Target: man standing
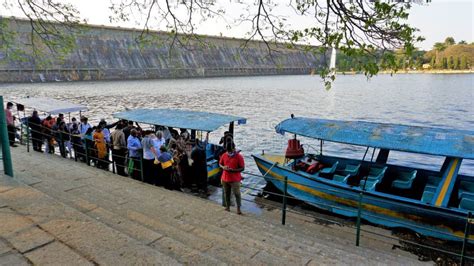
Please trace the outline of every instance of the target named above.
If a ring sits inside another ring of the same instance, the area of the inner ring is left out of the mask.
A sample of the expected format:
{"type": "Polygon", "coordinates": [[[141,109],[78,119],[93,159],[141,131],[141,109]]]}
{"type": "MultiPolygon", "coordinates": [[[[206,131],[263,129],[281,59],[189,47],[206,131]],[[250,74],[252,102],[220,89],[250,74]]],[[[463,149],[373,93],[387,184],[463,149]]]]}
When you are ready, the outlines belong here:
{"type": "Polygon", "coordinates": [[[224,200],[225,210],[228,211],[230,210],[230,206],[231,190],[234,194],[236,199],[237,210],[237,214],[242,214],[240,209],[241,205],[240,183],[242,179],[241,173],[244,169],[244,161],[243,157],[240,152],[235,150],[235,146],[230,143],[226,146],[226,152],[222,155],[220,159],[219,164],[223,171],[221,178],[222,188],[223,186],[224,200]]]}
{"type": "Polygon", "coordinates": [[[205,194],[203,195],[209,196],[208,189],[208,177],[207,164],[206,155],[205,144],[200,142],[196,139],[194,148],[193,148],[191,153],[192,165],[191,169],[195,179],[198,186],[199,192],[205,194]]]}
{"type": "Polygon", "coordinates": [[[31,131],[32,143],[34,152],[35,151],[42,152],[42,141],[43,143],[41,131],[42,130],[41,125],[41,120],[39,116],[37,111],[35,110],[32,115],[32,116],[28,118],[28,126],[30,127],[31,131]]]}
{"type": "Polygon", "coordinates": [[[14,122],[15,118],[12,114],[11,109],[13,108],[13,104],[12,102],[8,102],[5,111],[7,125],[8,135],[10,146],[15,147],[18,145],[15,145],[15,137],[16,129],[14,125],[14,122]]]}
{"type": "Polygon", "coordinates": [[[124,176],[126,175],[124,170],[125,168],[125,159],[127,148],[126,150],[127,145],[125,137],[125,135],[123,132],[123,126],[120,122],[116,127],[115,132],[114,130],[111,134],[111,139],[113,147],[112,148],[112,158],[115,163],[116,168],[117,170],[117,174],[124,176]]]}
{"type": "Polygon", "coordinates": [[[141,170],[142,172],[140,165],[140,153],[142,148],[140,140],[138,137],[137,129],[133,129],[130,131],[130,135],[127,140],[127,146],[129,154],[129,174],[132,178],[137,180],[141,179],[141,170]]]}

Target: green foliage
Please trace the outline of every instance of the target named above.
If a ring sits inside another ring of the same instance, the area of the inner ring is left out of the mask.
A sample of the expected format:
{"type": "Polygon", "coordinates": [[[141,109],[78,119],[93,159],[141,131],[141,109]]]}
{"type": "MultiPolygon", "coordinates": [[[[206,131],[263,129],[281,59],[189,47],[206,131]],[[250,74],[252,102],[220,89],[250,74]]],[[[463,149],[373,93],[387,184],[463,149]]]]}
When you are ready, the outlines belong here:
{"type": "Polygon", "coordinates": [[[459,69],[459,58],[457,57],[452,57],[453,59],[453,69],[459,69]]]}
{"type": "Polygon", "coordinates": [[[435,61],[436,63],[435,58],[437,57],[433,56],[431,58],[430,65],[433,69],[435,66],[435,61]]]}
{"type": "Polygon", "coordinates": [[[446,46],[454,45],[455,43],[455,41],[453,37],[447,37],[444,42],[446,46]]]}
{"type": "Polygon", "coordinates": [[[461,70],[469,68],[468,67],[467,58],[466,56],[462,56],[461,59],[460,64],[460,68],[461,70]]]}
{"type": "Polygon", "coordinates": [[[453,57],[451,55],[448,59],[447,57],[447,68],[449,69],[453,69],[453,63],[454,65],[453,61],[453,57]]]}

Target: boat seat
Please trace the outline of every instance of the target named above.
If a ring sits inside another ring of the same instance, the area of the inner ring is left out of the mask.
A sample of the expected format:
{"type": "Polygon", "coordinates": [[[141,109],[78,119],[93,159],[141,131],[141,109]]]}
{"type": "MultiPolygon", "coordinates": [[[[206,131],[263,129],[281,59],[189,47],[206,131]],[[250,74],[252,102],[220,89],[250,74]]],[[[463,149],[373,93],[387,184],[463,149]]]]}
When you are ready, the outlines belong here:
{"type": "Polygon", "coordinates": [[[371,191],[375,190],[377,186],[382,180],[388,167],[386,166],[382,168],[379,168],[373,167],[369,170],[369,174],[366,181],[364,177],[360,182],[359,187],[364,190],[364,184],[365,186],[365,190],[371,191]]]}
{"type": "Polygon", "coordinates": [[[461,180],[459,185],[458,196],[459,199],[462,198],[464,193],[474,193],[474,182],[467,181],[463,180],[461,180]]]}
{"type": "Polygon", "coordinates": [[[342,174],[335,174],[333,178],[333,180],[340,182],[347,183],[350,177],[358,175],[359,171],[361,165],[355,165],[347,164],[344,169],[339,172],[342,174]]]}
{"type": "Polygon", "coordinates": [[[440,184],[441,180],[441,178],[436,176],[428,176],[427,183],[427,185],[432,185],[430,186],[436,187],[440,184]]]}
{"type": "Polygon", "coordinates": [[[356,176],[359,172],[361,166],[360,164],[356,165],[347,164],[345,167],[345,169],[343,170],[345,174],[348,174],[352,176],[356,176]]]}
{"type": "Polygon", "coordinates": [[[473,199],[474,201],[474,193],[466,192],[465,191],[462,195],[462,198],[466,198],[473,199]]]}
{"type": "Polygon", "coordinates": [[[329,176],[334,174],[336,170],[339,163],[339,161],[336,161],[332,166],[332,167],[323,168],[319,171],[319,175],[322,176],[329,176]]]}
{"type": "Polygon", "coordinates": [[[410,172],[400,172],[399,176],[392,182],[392,188],[407,190],[412,188],[412,186],[417,174],[417,170],[414,170],[410,172]]]}
{"type": "Polygon", "coordinates": [[[461,209],[465,210],[474,211],[474,199],[469,198],[465,198],[463,197],[460,202],[459,207],[461,209]]]}
{"type": "Polygon", "coordinates": [[[424,191],[427,191],[436,192],[437,188],[437,186],[434,186],[430,184],[427,184],[425,187],[424,191]]]}
{"type": "Polygon", "coordinates": [[[435,192],[436,190],[433,191],[429,190],[425,190],[423,193],[421,200],[422,202],[430,204],[435,194],[435,192]]]}
{"type": "Polygon", "coordinates": [[[336,181],[344,183],[347,183],[349,178],[352,177],[350,176],[352,175],[348,174],[344,176],[345,175],[339,175],[335,174],[333,177],[333,180],[336,181]]]}

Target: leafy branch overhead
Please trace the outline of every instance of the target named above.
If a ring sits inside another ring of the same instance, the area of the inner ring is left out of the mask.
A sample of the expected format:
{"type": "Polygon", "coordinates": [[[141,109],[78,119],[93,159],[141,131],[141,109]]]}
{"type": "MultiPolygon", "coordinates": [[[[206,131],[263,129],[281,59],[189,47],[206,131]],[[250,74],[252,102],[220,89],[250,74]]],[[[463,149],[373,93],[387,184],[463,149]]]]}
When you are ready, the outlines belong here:
{"type": "MultiPolygon", "coordinates": [[[[283,1],[261,0],[220,1],[206,0],[110,0],[110,21],[133,23],[141,28],[140,42],[150,41],[151,30],[167,30],[171,39],[171,48],[175,45],[187,46],[190,40],[202,40],[197,33],[204,32],[206,23],[216,23],[225,24],[228,30],[235,28],[246,29],[246,44],[251,40],[259,40],[265,44],[270,54],[278,51],[277,47],[283,43],[289,47],[326,55],[329,48],[335,48],[344,54],[362,60],[353,60],[352,69],[363,72],[368,76],[376,74],[381,67],[397,70],[397,63],[393,54],[387,51],[400,50],[409,55],[415,50],[415,43],[423,39],[416,35],[417,30],[406,23],[409,8],[413,4],[423,4],[424,0],[401,1],[343,0],[293,0],[283,1]],[[241,11],[234,15],[236,8],[241,11]]],[[[71,4],[66,4],[60,0],[4,0],[3,6],[8,10],[19,10],[30,21],[31,29],[30,44],[35,55],[37,51],[35,41],[39,40],[51,50],[62,53],[66,53],[71,50],[74,44],[74,32],[82,21],[78,10],[71,4]]],[[[327,78],[329,74],[328,69],[323,69],[322,76],[327,78]]]]}

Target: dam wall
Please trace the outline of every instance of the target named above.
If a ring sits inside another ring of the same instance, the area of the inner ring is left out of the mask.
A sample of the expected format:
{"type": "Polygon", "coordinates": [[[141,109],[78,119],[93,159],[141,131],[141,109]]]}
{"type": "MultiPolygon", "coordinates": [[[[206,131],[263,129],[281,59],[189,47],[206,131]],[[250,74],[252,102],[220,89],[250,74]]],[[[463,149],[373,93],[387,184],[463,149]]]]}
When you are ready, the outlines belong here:
{"type": "MultiPolygon", "coordinates": [[[[46,57],[47,65],[29,54],[20,59],[16,56],[12,56],[12,52],[0,45],[0,82],[37,82],[60,81],[105,80],[153,79],[168,78],[210,77],[229,76],[266,75],[309,74],[319,68],[322,63],[322,56],[303,51],[302,47],[290,49],[282,44],[278,46],[273,45],[270,50],[263,42],[256,41],[244,42],[247,40],[221,37],[201,36],[196,40],[187,40],[186,45],[182,45],[175,41],[172,46],[173,36],[164,32],[151,32],[146,36],[154,40],[146,43],[136,41],[142,32],[139,30],[107,27],[103,26],[84,26],[79,32],[74,34],[74,46],[64,58],[44,47],[42,57],[46,57]]],[[[9,26],[15,33],[15,45],[18,50],[31,51],[31,26],[28,21],[20,20],[10,20],[9,26]]],[[[183,43],[186,36],[178,36],[183,43]]]]}

